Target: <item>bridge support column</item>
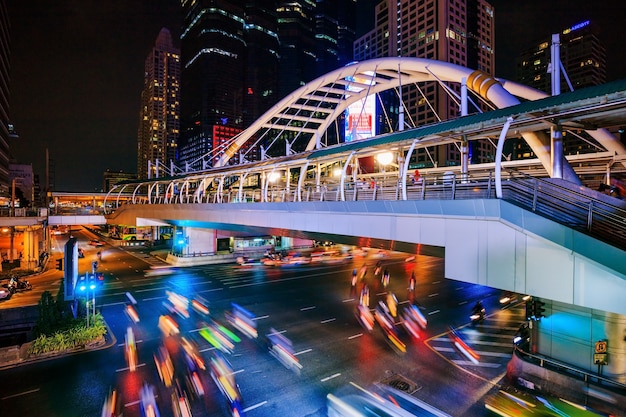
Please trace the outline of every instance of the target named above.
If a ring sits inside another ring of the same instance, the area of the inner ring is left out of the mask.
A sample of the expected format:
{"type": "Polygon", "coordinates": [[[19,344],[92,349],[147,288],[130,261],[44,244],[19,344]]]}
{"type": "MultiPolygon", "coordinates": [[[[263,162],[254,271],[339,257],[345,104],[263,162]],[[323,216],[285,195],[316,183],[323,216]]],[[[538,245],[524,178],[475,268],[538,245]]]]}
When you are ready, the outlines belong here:
{"type": "Polygon", "coordinates": [[[21,269],[34,270],[38,265],[41,246],[42,229],[36,229],[29,227],[23,231],[23,249],[20,265],[21,269]]]}
{"type": "Polygon", "coordinates": [[[563,149],[562,132],[561,127],[557,125],[551,127],[551,160],[552,178],[563,178],[563,149]]]}
{"type": "Polygon", "coordinates": [[[216,230],[212,229],[195,228],[187,227],[185,229],[185,234],[188,239],[188,242],[187,246],[183,252],[183,255],[204,254],[212,254],[216,252],[216,230]]]}

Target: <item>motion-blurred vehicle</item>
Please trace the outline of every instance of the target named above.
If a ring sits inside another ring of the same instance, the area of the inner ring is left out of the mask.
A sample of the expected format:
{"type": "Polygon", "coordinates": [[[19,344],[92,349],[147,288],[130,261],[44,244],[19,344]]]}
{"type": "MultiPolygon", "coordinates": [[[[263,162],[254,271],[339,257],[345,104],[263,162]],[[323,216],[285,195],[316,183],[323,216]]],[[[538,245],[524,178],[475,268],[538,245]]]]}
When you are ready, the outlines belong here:
{"type": "Polygon", "coordinates": [[[158,408],[154,394],[154,388],[148,384],[144,384],[140,391],[140,409],[142,417],[160,417],[160,413],[158,408]]]}
{"type": "Polygon", "coordinates": [[[169,353],[165,346],[161,345],[153,356],[158,373],[161,380],[166,387],[170,387],[172,384],[174,372],[173,364],[169,353]]]}
{"type": "Polygon", "coordinates": [[[7,285],[7,289],[13,294],[17,292],[32,290],[32,286],[28,280],[23,280],[19,277],[15,276],[13,277],[12,277],[7,285]]]}
{"type": "Polygon", "coordinates": [[[138,323],[140,320],[139,316],[135,308],[131,304],[127,304],[129,305],[126,305],[125,311],[128,316],[133,322],[138,323]]]}
{"type": "Polygon", "coordinates": [[[531,334],[530,329],[528,323],[524,323],[520,325],[520,326],[514,337],[513,342],[516,347],[526,352],[530,351],[530,338],[531,334]]]}
{"type": "Polygon", "coordinates": [[[270,328],[270,333],[266,335],[269,343],[269,353],[273,356],[287,368],[299,374],[302,367],[294,353],[292,342],[282,334],[277,331],[273,328],[270,328]]]}
{"type": "Polygon", "coordinates": [[[0,300],[7,300],[11,298],[13,294],[8,289],[0,288],[0,300]]]}
{"type": "Polygon", "coordinates": [[[223,356],[223,355],[216,351],[210,361],[210,375],[225,398],[231,406],[236,402],[241,402],[241,393],[235,379],[234,373],[231,365],[223,356]]]}
{"type": "Polygon", "coordinates": [[[101,247],[105,245],[105,242],[101,241],[102,240],[92,239],[94,240],[90,240],[88,244],[91,246],[97,247],[101,247]]]}
{"type": "Polygon", "coordinates": [[[516,302],[518,298],[516,294],[512,292],[508,291],[504,291],[506,292],[503,292],[499,300],[500,305],[504,307],[508,305],[516,302]]]}
{"type": "Polygon", "coordinates": [[[172,317],[168,315],[162,315],[159,317],[158,326],[165,336],[178,335],[180,332],[178,325],[172,317]]]}
{"type": "Polygon", "coordinates": [[[125,346],[126,356],[130,371],[133,372],[136,370],[137,364],[137,354],[134,333],[131,327],[127,327],[127,332],[125,338],[125,346]]]}
{"type": "Polygon", "coordinates": [[[450,327],[448,335],[454,346],[459,352],[474,364],[478,364],[480,357],[467,343],[455,329],[451,328],[450,327]]]}
{"type": "Polygon", "coordinates": [[[176,387],[172,391],[172,406],[175,417],[192,417],[191,409],[190,407],[189,400],[186,393],[180,386],[177,382],[176,387]]]}
{"type": "Polygon", "coordinates": [[[123,405],[119,398],[117,391],[113,389],[109,391],[102,408],[101,417],[122,417],[122,407],[123,405]]]}
{"type": "Polygon", "coordinates": [[[486,315],[486,311],[481,301],[477,301],[473,308],[470,316],[471,324],[473,325],[482,323],[485,319],[486,315]]]}

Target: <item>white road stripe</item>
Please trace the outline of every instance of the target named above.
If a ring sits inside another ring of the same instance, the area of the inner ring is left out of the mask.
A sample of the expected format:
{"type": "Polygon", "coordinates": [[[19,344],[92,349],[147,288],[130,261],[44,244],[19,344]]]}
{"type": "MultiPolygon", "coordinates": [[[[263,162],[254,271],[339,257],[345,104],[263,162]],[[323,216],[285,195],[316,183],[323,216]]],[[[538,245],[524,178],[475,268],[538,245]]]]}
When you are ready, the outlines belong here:
{"type": "Polygon", "coordinates": [[[319,381],[324,382],[325,382],[329,380],[340,376],[341,374],[342,373],[337,373],[327,377],[323,378],[319,381]]]}
{"type": "Polygon", "coordinates": [[[266,401],[262,401],[262,402],[255,404],[244,409],[243,411],[247,413],[249,411],[264,405],[268,402],[266,401]]]}
{"type": "Polygon", "coordinates": [[[477,364],[470,361],[458,360],[453,360],[452,362],[458,365],[465,366],[474,366],[490,368],[496,368],[501,367],[501,364],[493,363],[488,363],[478,362],[477,364]]]}

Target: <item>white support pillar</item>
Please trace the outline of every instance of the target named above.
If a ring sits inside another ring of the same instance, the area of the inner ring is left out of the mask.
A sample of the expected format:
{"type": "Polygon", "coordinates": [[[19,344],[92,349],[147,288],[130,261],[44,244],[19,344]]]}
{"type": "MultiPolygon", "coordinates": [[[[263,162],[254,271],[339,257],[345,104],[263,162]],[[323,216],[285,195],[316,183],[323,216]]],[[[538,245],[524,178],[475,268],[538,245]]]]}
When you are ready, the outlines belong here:
{"type": "Polygon", "coordinates": [[[504,142],[510,126],[513,120],[513,117],[508,117],[503,127],[499,137],[496,151],[495,160],[495,183],[496,196],[499,200],[502,198],[501,175],[501,164],[504,142]]]}
{"type": "Polygon", "coordinates": [[[302,193],[304,184],[306,177],[306,173],[309,164],[307,160],[304,165],[300,167],[300,173],[298,181],[297,196],[297,201],[302,201],[302,193]]]}
{"type": "MultiPolygon", "coordinates": [[[[356,152],[352,151],[346,160],[343,166],[341,171],[340,184],[340,201],[345,201],[345,180],[347,172],[347,168],[350,166],[351,160],[354,156],[356,152]]],[[[356,189],[356,183],[355,186],[355,191],[356,189]]]]}
{"type": "Polygon", "coordinates": [[[553,96],[561,94],[560,83],[560,66],[561,68],[560,59],[560,37],[558,33],[552,34],[551,53],[551,63],[550,68],[551,76],[552,94],[553,96]]]}
{"type": "Polygon", "coordinates": [[[398,72],[399,94],[399,104],[398,127],[398,131],[403,131],[405,122],[404,119],[404,109],[402,92],[401,73],[400,62],[398,65],[398,72]]]}
{"type": "Polygon", "coordinates": [[[562,131],[560,125],[551,126],[551,169],[552,171],[551,178],[563,178],[563,148],[562,131]]]}
{"type": "Polygon", "coordinates": [[[316,191],[318,192],[320,191],[321,177],[321,165],[319,162],[316,167],[316,191]]]}
{"type": "Polygon", "coordinates": [[[404,164],[403,172],[404,172],[401,191],[402,195],[402,200],[407,200],[406,183],[407,178],[406,178],[411,157],[416,145],[418,141],[416,138],[415,140],[413,140],[405,157],[404,164]]]}

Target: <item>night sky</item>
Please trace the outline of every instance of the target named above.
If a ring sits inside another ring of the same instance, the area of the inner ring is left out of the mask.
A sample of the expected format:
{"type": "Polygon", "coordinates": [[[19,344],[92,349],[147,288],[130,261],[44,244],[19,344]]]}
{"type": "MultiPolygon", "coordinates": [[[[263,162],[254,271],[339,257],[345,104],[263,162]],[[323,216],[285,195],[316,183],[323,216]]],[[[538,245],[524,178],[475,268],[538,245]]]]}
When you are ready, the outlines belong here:
{"type": "MultiPolygon", "coordinates": [[[[176,43],[180,33],[180,0],[7,0],[11,25],[11,79],[10,116],[20,137],[11,141],[11,153],[21,163],[30,163],[45,185],[45,148],[56,166],[54,182],[58,191],[101,191],[104,170],[135,172],[140,95],[143,83],[144,61],[162,27],[170,28],[176,43]]],[[[513,79],[514,71],[513,60],[517,53],[537,40],[587,19],[599,23],[602,30],[600,38],[608,49],[608,81],[626,77],[626,60],[621,45],[626,27],[626,8],[622,0],[573,0],[569,1],[523,0],[492,0],[496,13],[496,76],[513,79]]],[[[357,0],[363,6],[375,2],[371,0],[357,0]]]]}

